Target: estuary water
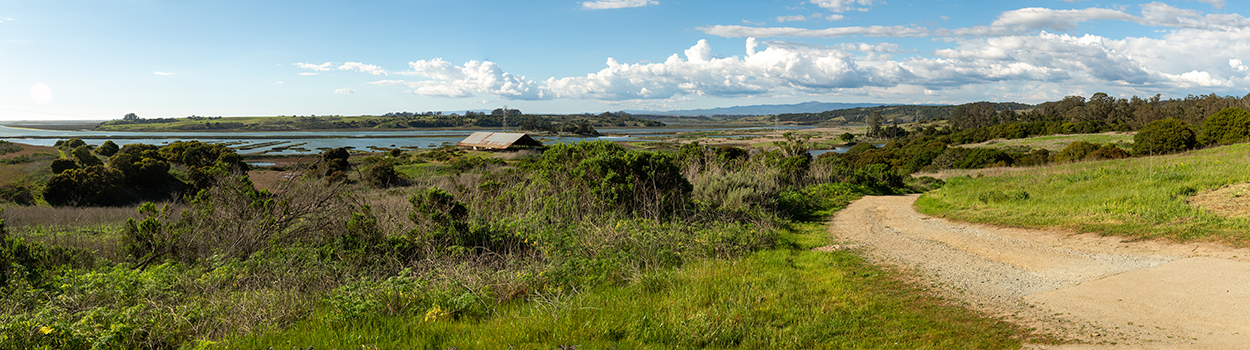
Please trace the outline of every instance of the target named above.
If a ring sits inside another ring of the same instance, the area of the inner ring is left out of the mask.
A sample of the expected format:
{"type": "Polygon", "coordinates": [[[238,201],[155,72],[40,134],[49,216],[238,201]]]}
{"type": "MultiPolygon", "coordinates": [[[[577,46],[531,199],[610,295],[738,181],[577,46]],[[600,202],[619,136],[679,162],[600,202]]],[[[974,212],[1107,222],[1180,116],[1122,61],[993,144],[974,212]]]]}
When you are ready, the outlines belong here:
{"type": "MultiPolygon", "coordinates": [[[[56,141],[72,138],[79,138],[92,145],[98,145],[109,139],[119,145],[138,143],[161,145],[179,141],[197,140],[203,142],[228,144],[242,154],[258,154],[289,155],[319,153],[326,149],[344,147],[367,151],[370,147],[418,149],[439,147],[446,144],[455,144],[476,131],[499,132],[504,130],[460,130],[454,129],[418,130],[358,131],[223,132],[137,132],[70,130],[49,130],[4,126],[0,125],[0,140],[42,146],[53,146],[56,141]]],[[[685,126],[673,128],[639,128],[599,129],[606,136],[598,137],[552,137],[536,135],[537,139],[547,144],[602,140],[623,141],[646,137],[671,137],[681,132],[772,130],[787,130],[810,129],[810,126],[758,126],[750,127],[719,125],[685,126]]]]}

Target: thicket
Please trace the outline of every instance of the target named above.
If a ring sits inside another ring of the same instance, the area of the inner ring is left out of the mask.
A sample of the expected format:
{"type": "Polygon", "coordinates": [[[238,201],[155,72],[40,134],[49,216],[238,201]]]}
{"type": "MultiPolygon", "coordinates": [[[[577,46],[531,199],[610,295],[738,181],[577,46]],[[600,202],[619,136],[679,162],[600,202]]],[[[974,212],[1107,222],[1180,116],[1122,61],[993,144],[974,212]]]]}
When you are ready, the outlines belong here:
{"type": "MultiPolygon", "coordinates": [[[[751,154],[743,149],[690,146],[677,153],[629,150],[608,141],[553,146],[542,155],[503,165],[495,163],[406,181],[413,187],[369,190],[352,183],[322,181],[326,168],[312,167],[306,175],[265,191],[256,190],[241,170],[221,165],[231,158],[208,145],[182,144],[170,149],[147,146],[124,146],[108,163],[131,164],[132,175],[157,171],[141,164],[180,158],[179,166],[211,167],[201,190],[174,205],[141,204],[141,216],[120,227],[118,253],[81,251],[71,247],[15,248],[50,251],[37,259],[22,258],[18,272],[6,271],[7,281],[0,296],[0,324],[0,348],[12,345],[59,348],[174,348],[227,335],[283,328],[313,316],[336,322],[356,322],[374,315],[424,315],[433,319],[478,319],[491,317],[501,304],[606,285],[628,283],[641,274],[702,259],[729,258],[780,244],[777,230],[791,217],[809,217],[831,206],[830,198],[878,190],[846,183],[811,158],[802,139],[793,137],[779,150],[751,154]],[[738,197],[726,201],[708,194],[733,187],[738,197]]],[[[417,159],[391,156],[361,162],[367,173],[417,159]]],[[[126,172],[108,164],[65,171],[103,171],[125,184],[126,172]]],[[[864,183],[885,185],[870,172],[850,175],[864,183]]],[[[466,155],[440,149],[450,163],[466,155]]]]}
{"type": "Polygon", "coordinates": [[[109,141],[94,151],[80,139],[71,139],[56,142],[68,157],[53,160],[50,166],[53,176],[48,179],[41,192],[42,199],[55,206],[105,206],[128,205],[144,199],[151,199],[175,197],[188,192],[193,194],[208,187],[215,176],[247,168],[241,157],[224,145],[203,143],[198,141],[178,141],[162,147],[142,144],[132,144],[113,150],[117,146],[109,141]],[[175,166],[185,169],[186,177],[181,179],[170,176],[170,170],[175,166]],[[105,154],[111,154],[107,159],[100,159],[105,154]]]}

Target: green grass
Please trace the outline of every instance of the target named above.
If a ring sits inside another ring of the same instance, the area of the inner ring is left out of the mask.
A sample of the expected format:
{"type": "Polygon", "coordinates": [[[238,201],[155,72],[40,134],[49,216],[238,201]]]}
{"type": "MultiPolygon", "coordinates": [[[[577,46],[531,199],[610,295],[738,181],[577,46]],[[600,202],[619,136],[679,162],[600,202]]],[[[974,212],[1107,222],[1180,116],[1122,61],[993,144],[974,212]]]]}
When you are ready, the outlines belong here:
{"type": "Polygon", "coordinates": [[[1188,204],[1187,199],[1197,192],[1250,181],[1250,144],[1240,144],[1173,155],[1059,165],[973,179],[966,177],[952,178],[939,190],[927,193],[916,202],[921,212],[965,221],[1034,228],[1057,227],[1104,234],[1141,238],[1163,238],[1181,241],[1196,240],[1218,241],[1243,246],[1250,242],[1250,219],[1224,217],[1188,204]]]}
{"type": "Polygon", "coordinates": [[[529,301],[495,306],[494,314],[482,320],[439,320],[437,310],[390,316],[372,315],[344,322],[317,316],[288,330],[229,339],[218,345],[222,348],[289,348],[293,346],[323,348],[374,348],[547,349],[573,344],[578,349],[636,348],[649,349],[699,348],[794,349],[849,348],[885,349],[1018,348],[1023,329],[949,305],[899,279],[899,274],[871,266],[850,252],[811,252],[811,247],[829,243],[824,224],[799,224],[785,236],[790,242],[787,248],[764,251],[736,260],[705,260],[680,268],[641,273],[628,285],[600,287],[582,292],[548,291],[529,301]]]}
{"type": "Polygon", "coordinates": [[[981,143],[965,145],[964,147],[979,147],[1006,148],[1016,146],[1026,146],[1030,148],[1035,148],[1047,149],[1051,151],[1059,151],[1068,145],[1074,142],[1081,141],[1095,143],[1127,143],[1132,144],[1134,135],[1126,133],[1116,133],[1081,134],[1068,134],[1033,137],[1020,139],[1000,140],[993,140],[981,143]]]}

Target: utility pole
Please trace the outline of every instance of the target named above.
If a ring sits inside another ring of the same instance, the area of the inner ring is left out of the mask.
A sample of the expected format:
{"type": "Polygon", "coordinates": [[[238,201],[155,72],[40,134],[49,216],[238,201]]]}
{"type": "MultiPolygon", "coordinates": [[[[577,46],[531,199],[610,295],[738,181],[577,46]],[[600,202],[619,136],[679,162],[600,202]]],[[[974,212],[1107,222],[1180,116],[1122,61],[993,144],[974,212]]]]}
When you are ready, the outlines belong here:
{"type": "Polygon", "coordinates": [[[503,131],[507,132],[507,125],[508,107],[505,105],[503,108],[503,131]]]}

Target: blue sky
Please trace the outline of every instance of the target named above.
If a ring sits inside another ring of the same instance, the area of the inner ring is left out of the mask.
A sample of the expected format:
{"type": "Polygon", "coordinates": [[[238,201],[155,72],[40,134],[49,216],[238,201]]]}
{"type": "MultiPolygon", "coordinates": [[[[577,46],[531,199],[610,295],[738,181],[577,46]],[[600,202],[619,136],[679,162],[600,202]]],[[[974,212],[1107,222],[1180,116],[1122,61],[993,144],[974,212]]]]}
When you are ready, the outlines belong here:
{"type": "Polygon", "coordinates": [[[869,103],[960,103],[986,100],[1034,103],[1103,91],[1118,97],[1162,95],[1166,98],[1195,94],[1246,95],[1250,90],[1250,23],[1246,3],[1219,0],[1124,2],[1086,1],[959,1],[835,0],[700,1],[696,0],[498,1],[159,1],[155,0],[25,1],[0,0],[0,119],[116,119],[131,111],[143,117],[364,114],[406,111],[489,109],[505,105],[531,113],[578,113],[628,109],[663,110],[814,101],[869,103]]]}

